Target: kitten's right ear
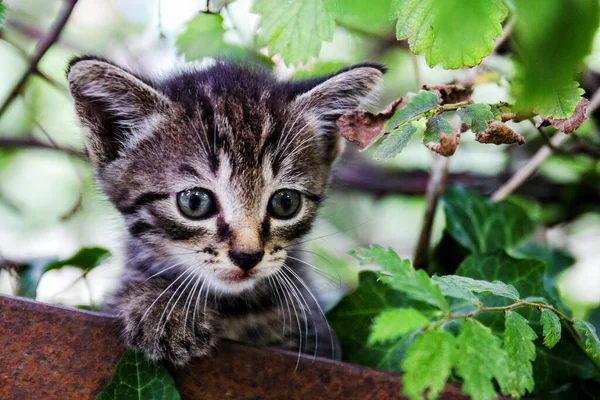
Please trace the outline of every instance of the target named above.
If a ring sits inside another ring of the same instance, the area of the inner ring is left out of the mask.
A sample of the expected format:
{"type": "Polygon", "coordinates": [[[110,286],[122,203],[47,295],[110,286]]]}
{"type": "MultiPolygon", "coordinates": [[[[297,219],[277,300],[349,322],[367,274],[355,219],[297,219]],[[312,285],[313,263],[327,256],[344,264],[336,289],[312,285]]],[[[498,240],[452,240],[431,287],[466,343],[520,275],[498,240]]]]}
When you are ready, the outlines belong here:
{"type": "Polygon", "coordinates": [[[69,90],[75,102],[77,115],[85,128],[86,146],[94,163],[101,166],[117,158],[119,153],[135,133],[133,129],[147,122],[152,116],[165,110],[171,104],[169,99],[146,83],[129,72],[104,60],[86,57],[73,59],[68,66],[67,75],[69,90]]]}

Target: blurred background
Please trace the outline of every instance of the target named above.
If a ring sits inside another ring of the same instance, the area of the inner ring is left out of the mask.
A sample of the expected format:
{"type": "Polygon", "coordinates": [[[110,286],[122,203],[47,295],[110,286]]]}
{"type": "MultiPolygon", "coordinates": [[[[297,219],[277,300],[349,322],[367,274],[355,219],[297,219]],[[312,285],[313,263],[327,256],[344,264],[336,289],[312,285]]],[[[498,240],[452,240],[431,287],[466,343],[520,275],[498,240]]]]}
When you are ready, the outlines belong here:
{"type": "MultiPolygon", "coordinates": [[[[444,84],[455,80],[475,83],[474,101],[485,102],[510,101],[505,77],[512,68],[510,37],[476,68],[451,71],[427,67],[424,59],[409,52],[406,42],[396,40],[393,22],[388,19],[389,0],[370,1],[350,0],[355,11],[336,16],[337,26],[332,42],[324,42],[319,56],[300,66],[287,66],[279,56],[269,58],[257,30],[259,16],[251,12],[252,0],[237,0],[221,8],[226,1],[186,0],[79,0],[58,41],[50,47],[22,90],[0,115],[0,263],[0,292],[13,294],[19,291],[11,264],[44,265],[53,260],[70,257],[83,247],[103,247],[113,254],[81,279],[83,270],[69,266],[50,271],[42,276],[35,296],[40,301],[96,308],[116,285],[123,267],[123,225],[117,212],[94,186],[92,171],[84,156],[82,137],[66,87],[65,70],[69,58],[84,54],[99,55],[147,74],[166,74],[173,66],[186,61],[201,62],[223,56],[253,61],[272,69],[281,79],[298,79],[329,73],[356,62],[375,61],[384,63],[390,70],[385,79],[385,91],[377,109],[425,84],[444,84]],[[52,147],[75,150],[73,154],[52,147]]],[[[395,160],[386,162],[373,161],[370,152],[360,152],[350,143],[335,173],[332,189],[313,232],[308,237],[306,258],[324,272],[316,277],[322,298],[330,305],[356,285],[358,264],[346,253],[353,248],[374,244],[393,247],[402,257],[412,258],[423,219],[424,200],[432,154],[416,139],[395,160]]],[[[578,317],[600,303],[600,138],[593,118],[577,131],[581,138],[552,155],[537,174],[517,191],[518,201],[527,207],[541,226],[534,239],[573,255],[575,263],[560,276],[560,289],[578,317]]],[[[546,141],[529,121],[509,125],[528,140],[524,146],[483,145],[474,141],[473,135],[463,134],[458,152],[450,160],[450,182],[458,182],[489,195],[529,159],[546,141]]],[[[61,12],[64,0],[5,0],[5,21],[0,30],[0,105],[5,100],[28,66],[27,58],[61,12]]],[[[600,40],[589,58],[580,84],[591,94],[600,86],[600,40]]],[[[443,209],[439,207],[434,223],[432,244],[441,238],[444,222],[443,209]]]]}

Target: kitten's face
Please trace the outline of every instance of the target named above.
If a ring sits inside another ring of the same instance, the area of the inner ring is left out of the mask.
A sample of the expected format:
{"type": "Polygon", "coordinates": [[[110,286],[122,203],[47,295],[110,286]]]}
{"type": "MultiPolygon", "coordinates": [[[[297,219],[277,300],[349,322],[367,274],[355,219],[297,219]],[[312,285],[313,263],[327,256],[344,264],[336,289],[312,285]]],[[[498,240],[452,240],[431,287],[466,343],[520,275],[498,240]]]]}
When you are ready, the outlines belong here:
{"type": "Polygon", "coordinates": [[[182,72],[169,79],[154,83],[145,83],[119,68],[103,61],[90,59],[73,62],[69,72],[69,83],[81,121],[86,128],[86,142],[100,185],[125,218],[130,235],[141,244],[147,257],[161,260],[174,276],[202,276],[213,289],[233,293],[251,289],[257,282],[283,269],[288,247],[296,243],[310,228],[326,186],[331,166],[340,151],[340,141],[335,124],[337,117],[369,100],[381,79],[382,71],[370,65],[354,68],[327,79],[290,84],[228,64],[220,63],[207,70],[182,72]]]}

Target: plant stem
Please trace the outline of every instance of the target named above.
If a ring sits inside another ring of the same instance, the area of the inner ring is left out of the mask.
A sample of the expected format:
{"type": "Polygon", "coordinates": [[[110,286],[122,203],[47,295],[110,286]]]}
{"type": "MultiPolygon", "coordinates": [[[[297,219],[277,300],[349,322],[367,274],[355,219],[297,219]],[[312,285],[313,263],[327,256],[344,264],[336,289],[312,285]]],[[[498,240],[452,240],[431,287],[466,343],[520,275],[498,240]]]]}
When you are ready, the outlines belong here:
{"type": "MultiPolygon", "coordinates": [[[[525,301],[519,299],[507,306],[487,307],[482,306],[471,312],[464,314],[457,314],[447,313],[445,317],[427,326],[426,329],[435,329],[451,321],[464,320],[471,318],[479,314],[487,312],[505,312],[525,307],[534,308],[540,311],[544,309],[548,310],[556,314],[573,337],[579,348],[587,355],[586,347],[581,337],[575,328],[574,320],[569,317],[551,305],[540,303],[536,303],[525,301]]],[[[594,357],[589,357],[596,366],[599,371],[600,369],[600,361],[593,358],[594,357]]]]}
{"type": "Polygon", "coordinates": [[[4,114],[14,99],[18,96],[32,74],[36,73],[40,61],[49,48],[57,41],[73,10],[78,0],[67,0],[57,19],[52,26],[49,32],[39,40],[33,53],[28,60],[28,67],[21,77],[12,88],[5,100],[0,107],[0,117],[4,114]]]}
{"type": "Polygon", "coordinates": [[[449,104],[445,104],[441,106],[441,110],[446,111],[456,110],[461,107],[468,105],[472,103],[472,101],[468,100],[467,100],[456,103],[449,104]]]}

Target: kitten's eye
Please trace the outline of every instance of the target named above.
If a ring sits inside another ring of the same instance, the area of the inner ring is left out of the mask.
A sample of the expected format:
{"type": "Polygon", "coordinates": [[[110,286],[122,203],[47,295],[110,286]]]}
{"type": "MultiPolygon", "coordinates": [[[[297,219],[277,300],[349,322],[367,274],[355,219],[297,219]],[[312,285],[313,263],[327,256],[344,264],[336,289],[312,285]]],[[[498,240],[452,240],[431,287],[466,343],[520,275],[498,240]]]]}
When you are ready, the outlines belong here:
{"type": "Polygon", "coordinates": [[[289,189],[283,189],[274,193],[269,201],[268,208],[267,210],[272,217],[280,219],[288,219],[294,216],[300,208],[300,195],[297,191],[289,189]]]}
{"type": "Polygon", "coordinates": [[[177,201],[180,211],[187,217],[195,219],[199,219],[208,217],[216,211],[215,203],[212,194],[205,190],[198,189],[194,190],[188,190],[181,192],[177,195],[177,201]]]}

